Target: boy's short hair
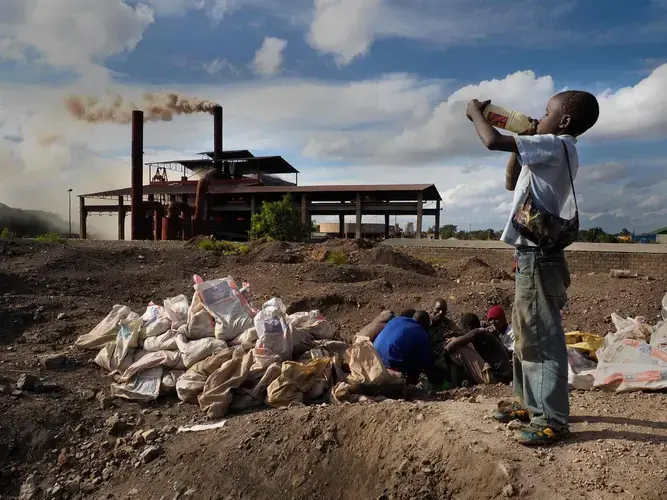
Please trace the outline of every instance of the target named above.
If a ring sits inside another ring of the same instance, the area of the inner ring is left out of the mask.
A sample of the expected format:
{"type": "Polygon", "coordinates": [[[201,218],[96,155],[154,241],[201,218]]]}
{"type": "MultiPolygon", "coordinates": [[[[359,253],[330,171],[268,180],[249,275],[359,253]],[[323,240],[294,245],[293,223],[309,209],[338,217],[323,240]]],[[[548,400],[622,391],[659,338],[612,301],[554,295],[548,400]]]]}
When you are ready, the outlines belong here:
{"type": "Polygon", "coordinates": [[[472,313],[467,313],[461,316],[460,323],[461,328],[465,331],[470,331],[481,327],[481,323],[479,318],[476,314],[472,313]]]}
{"type": "Polygon", "coordinates": [[[571,90],[562,92],[556,95],[561,99],[563,113],[569,115],[572,119],[566,132],[575,137],[581,135],[595,125],[599,117],[599,104],[595,96],[588,92],[584,91],[571,90]]]}
{"type": "Polygon", "coordinates": [[[415,319],[424,329],[428,329],[429,328],[431,323],[430,321],[430,317],[427,311],[421,310],[419,310],[414,313],[413,319],[415,319]]]}

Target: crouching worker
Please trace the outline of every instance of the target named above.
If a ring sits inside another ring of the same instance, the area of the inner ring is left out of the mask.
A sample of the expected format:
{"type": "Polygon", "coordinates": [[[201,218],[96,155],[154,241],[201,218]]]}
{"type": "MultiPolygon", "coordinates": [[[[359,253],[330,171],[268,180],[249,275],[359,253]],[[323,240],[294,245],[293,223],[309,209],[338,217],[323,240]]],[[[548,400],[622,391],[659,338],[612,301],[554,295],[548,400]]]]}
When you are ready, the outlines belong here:
{"type": "Polygon", "coordinates": [[[433,362],[430,347],[429,337],[427,330],[431,324],[427,311],[417,311],[413,317],[398,316],[390,320],[378,335],[373,344],[386,368],[403,373],[409,385],[416,385],[422,372],[429,373],[432,368],[433,362]]]}
{"type": "Polygon", "coordinates": [[[487,328],[482,328],[479,318],[475,314],[467,313],[461,317],[461,329],[465,332],[462,336],[451,339],[445,347],[446,352],[450,353],[452,360],[456,363],[465,368],[466,372],[475,383],[493,384],[498,383],[508,383],[512,381],[513,375],[512,369],[507,351],[498,337],[487,328]]]}

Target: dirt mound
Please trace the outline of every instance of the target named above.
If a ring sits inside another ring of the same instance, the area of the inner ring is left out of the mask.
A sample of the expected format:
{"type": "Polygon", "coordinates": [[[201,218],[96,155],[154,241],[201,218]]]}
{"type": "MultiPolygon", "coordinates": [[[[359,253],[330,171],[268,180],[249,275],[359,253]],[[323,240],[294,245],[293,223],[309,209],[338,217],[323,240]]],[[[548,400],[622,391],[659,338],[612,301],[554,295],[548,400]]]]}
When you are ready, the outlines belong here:
{"type": "Polygon", "coordinates": [[[353,239],[331,238],[333,239],[328,239],[317,245],[322,246],[330,250],[332,249],[352,251],[358,250],[369,249],[376,247],[376,243],[370,240],[362,238],[358,239],[353,239]]]}
{"type": "Polygon", "coordinates": [[[477,257],[470,257],[448,263],[445,267],[449,272],[451,276],[455,276],[460,279],[464,279],[476,281],[505,280],[510,280],[514,278],[506,271],[493,267],[477,257]]]}
{"type": "MultiPolygon", "coordinates": [[[[308,408],[283,411],[267,411],[244,418],[234,418],[220,431],[178,437],[163,457],[139,472],[131,472],[135,479],[119,481],[101,495],[111,492],[118,498],[125,498],[131,488],[136,489],[135,498],[172,497],[175,483],[180,490],[193,489],[193,497],[203,499],[226,499],[249,498],[260,500],[313,498],[351,500],[384,498],[397,500],[476,499],[499,499],[510,480],[498,465],[504,443],[497,442],[492,450],[485,445],[482,450],[469,445],[469,431],[462,434],[459,422],[447,416],[455,404],[427,405],[387,400],[378,404],[308,408]]],[[[517,472],[512,479],[518,484],[522,478],[517,472]]]]}
{"type": "Polygon", "coordinates": [[[354,258],[355,263],[366,265],[370,265],[389,266],[417,273],[428,276],[435,276],[437,273],[434,267],[429,264],[384,246],[379,246],[372,249],[359,252],[354,258]]]}
{"type": "Polygon", "coordinates": [[[285,264],[303,262],[304,258],[297,245],[279,241],[258,241],[251,244],[248,256],[251,260],[255,261],[273,263],[280,263],[285,264]]]}
{"type": "Polygon", "coordinates": [[[316,283],[355,283],[374,280],[376,275],[371,271],[359,267],[351,265],[339,265],[332,263],[323,263],[319,265],[310,265],[295,272],[306,281],[316,283]]]}

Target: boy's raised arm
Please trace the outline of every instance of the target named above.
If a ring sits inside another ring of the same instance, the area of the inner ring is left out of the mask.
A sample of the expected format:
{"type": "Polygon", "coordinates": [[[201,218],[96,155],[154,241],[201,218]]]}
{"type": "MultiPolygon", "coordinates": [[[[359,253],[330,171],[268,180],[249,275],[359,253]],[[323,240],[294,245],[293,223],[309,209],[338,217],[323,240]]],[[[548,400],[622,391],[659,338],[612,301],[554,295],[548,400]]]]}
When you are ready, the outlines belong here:
{"type": "Polygon", "coordinates": [[[474,124],[477,132],[482,142],[489,150],[498,151],[503,151],[511,153],[518,153],[518,149],[514,137],[501,134],[486,120],[483,114],[484,109],[490,104],[490,100],[481,102],[475,98],[467,104],[466,115],[474,124]]]}

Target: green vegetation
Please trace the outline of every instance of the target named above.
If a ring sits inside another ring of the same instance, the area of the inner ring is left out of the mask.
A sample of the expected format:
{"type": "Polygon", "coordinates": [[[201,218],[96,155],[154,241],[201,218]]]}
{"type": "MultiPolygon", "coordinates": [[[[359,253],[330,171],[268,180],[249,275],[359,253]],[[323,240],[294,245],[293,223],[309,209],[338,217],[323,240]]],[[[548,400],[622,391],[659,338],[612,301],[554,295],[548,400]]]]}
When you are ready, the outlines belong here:
{"type": "Polygon", "coordinates": [[[11,231],[6,227],[4,227],[0,232],[0,239],[13,239],[17,237],[17,235],[11,231]]]}
{"type": "Polygon", "coordinates": [[[261,212],[252,215],[250,234],[250,238],[264,238],[282,241],[302,241],[307,236],[311,229],[310,225],[304,225],[301,220],[301,213],[299,207],[293,203],[290,195],[286,194],[281,201],[275,202],[263,202],[261,212]]]}
{"type": "Polygon", "coordinates": [[[249,246],[246,244],[238,242],[224,241],[225,240],[220,241],[213,239],[207,239],[199,242],[198,246],[201,250],[214,252],[225,256],[232,255],[246,255],[249,251],[249,246]]]}
{"type": "Polygon", "coordinates": [[[327,253],[325,261],[331,263],[338,265],[344,265],[348,263],[348,256],[342,251],[335,250],[327,253]]]}
{"type": "Polygon", "coordinates": [[[34,240],[43,243],[57,243],[64,244],[67,240],[58,234],[59,233],[49,232],[36,237],[34,240]]]}

